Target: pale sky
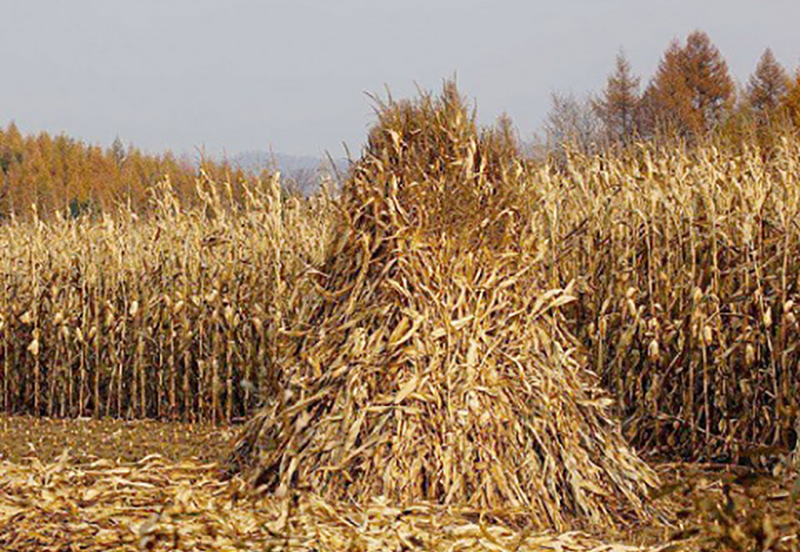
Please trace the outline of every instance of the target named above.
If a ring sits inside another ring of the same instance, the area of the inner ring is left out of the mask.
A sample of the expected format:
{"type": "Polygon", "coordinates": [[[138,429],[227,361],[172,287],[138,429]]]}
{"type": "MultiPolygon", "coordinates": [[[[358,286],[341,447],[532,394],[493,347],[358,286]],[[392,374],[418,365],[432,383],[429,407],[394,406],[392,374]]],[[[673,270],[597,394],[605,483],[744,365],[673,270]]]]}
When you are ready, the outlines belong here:
{"type": "Polygon", "coordinates": [[[550,0],[546,1],[462,0],[272,0],[0,0],[0,125],[14,120],[23,132],[63,132],[87,142],[108,145],[117,136],[148,151],[193,152],[202,147],[209,154],[264,150],[300,155],[341,154],[343,141],[356,153],[374,116],[366,92],[382,92],[387,85],[396,98],[415,94],[415,86],[439,90],[443,79],[456,74],[461,92],[477,103],[480,121],[490,123],[503,111],[509,113],[524,138],[540,128],[552,91],[582,93],[601,89],[621,47],[644,82],[648,81],[670,40],[699,28],[707,32],[724,55],[735,78],[744,83],[766,46],[772,47],[779,61],[793,72],[800,61],[799,0],[550,0]]]}

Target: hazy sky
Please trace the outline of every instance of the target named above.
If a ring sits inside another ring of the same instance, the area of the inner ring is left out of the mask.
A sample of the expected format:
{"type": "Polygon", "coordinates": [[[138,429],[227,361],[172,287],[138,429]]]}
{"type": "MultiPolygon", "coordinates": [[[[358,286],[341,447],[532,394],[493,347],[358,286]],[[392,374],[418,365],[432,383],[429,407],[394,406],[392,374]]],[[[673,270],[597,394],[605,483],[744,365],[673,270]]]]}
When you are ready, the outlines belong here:
{"type": "Polygon", "coordinates": [[[386,84],[395,96],[413,95],[416,83],[425,89],[439,88],[443,78],[456,74],[461,92],[477,102],[480,120],[487,123],[506,110],[525,138],[542,124],[552,90],[582,92],[601,89],[619,48],[624,48],[636,72],[648,80],[670,40],[698,28],[705,30],[725,56],[735,77],[744,83],[765,47],[771,46],[780,62],[794,71],[800,61],[799,0],[549,0],[545,1],[459,0],[285,0],[0,0],[0,125],[15,120],[23,132],[63,132],[89,142],[107,145],[117,136],[149,151],[171,150],[190,153],[203,146],[211,154],[259,149],[295,154],[342,153],[342,141],[357,150],[373,118],[371,103],[363,92],[381,92],[386,84]]]}

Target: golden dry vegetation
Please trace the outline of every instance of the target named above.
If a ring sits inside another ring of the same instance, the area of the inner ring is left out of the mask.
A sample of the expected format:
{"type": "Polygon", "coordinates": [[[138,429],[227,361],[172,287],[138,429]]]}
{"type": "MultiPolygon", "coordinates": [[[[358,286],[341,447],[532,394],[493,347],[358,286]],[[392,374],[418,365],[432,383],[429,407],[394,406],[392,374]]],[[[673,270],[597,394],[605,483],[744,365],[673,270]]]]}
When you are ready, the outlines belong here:
{"type": "MultiPolygon", "coordinates": [[[[599,536],[577,531],[560,534],[542,534],[498,523],[477,510],[420,504],[399,508],[378,497],[359,505],[325,500],[304,490],[282,497],[255,492],[242,478],[225,479],[219,474],[236,428],[171,422],[80,419],[68,420],[8,416],[0,421],[0,546],[4,550],[256,550],[382,550],[386,549],[465,550],[495,549],[630,552],[644,550],[638,545],[605,545],[599,536]]],[[[619,534],[615,540],[656,541],[664,531],[659,529],[645,538],[619,534]]]]}
{"type": "Polygon", "coordinates": [[[328,231],[329,201],[323,196],[306,201],[282,200],[276,179],[248,189],[244,205],[235,205],[228,187],[198,182],[199,208],[184,209],[167,184],[153,194],[154,212],[141,222],[135,213],[111,218],[6,223],[0,228],[2,255],[0,333],[2,337],[2,409],[8,412],[53,416],[179,419],[189,421],[220,421],[242,416],[257,403],[259,390],[271,381],[275,335],[280,323],[283,282],[315,263],[328,231]]]}
{"type": "Polygon", "coordinates": [[[498,550],[583,552],[588,551],[640,552],[640,546],[606,545],[587,533],[573,532],[554,535],[537,535],[482,520],[472,512],[450,512],[428,506],[396,508],[375,497],[360,510],[344,504],[330,503],[309,494],[287,500],[254,495],[241,480],[222,482],[212,466],[186,461],[176,464],[165,463],[157,454],[131,464],[101,460],[75,468],[65,460],[47,465],[3,465],[0,483],[5,491],[0,499],[0,544],[6,550],[66,549],[85,550],[483,550],[498,550]]]}
{"type": "MultiPolygon", "coordinates": [[[[207,478],[196,485],[202,516],[232,508],[230,489],[247,482],[280,506],[263,507],[278,525],[256,516],[241,522],[269,528],[259,544],[289,545],[284,529],[295,522],[336,537],[334,549],[347,542],[347,524],[396,535],[395,547],[452,547],[443,520],[417,540],[402,541],[401,515],[372,527],[364,518],[374,506],[397,513],[415,503],[449,516],[465,507],[482,513],[492,526],[473,524],[492,544],[465,544],[511,549],[526,535],[577,529],[620,535],[642,526],[658,527],[662,537],[684,529],[694,546],[787,550],[797,546],[793,506],[775,517],[735,479],[705,485],[722,499],[695,500],[698,477],[687,475],[659,501],[652,497],[665,481],[639,457],[733,465],[749,473],[773,466],[782,498],[795,502],[790,452],[797,439],[799,242],[798,231],[800,139],[785,134],[770,149],[710,142],[690,148],[645,144],[593,156],[573,154],[546,164],[526,159],[506,129],[481,129],[450,83],[441,95],[381,104],[363,156],[354,164],[340,194],[302,198],[282,196],[278,176],[259,183],[235,183],[245,199],[232,200],[231,184],[198,181],[199,204],[183,205],[166,184],[152,195],[152,211],[93,219],[10,222],[0,227],[0,405],[8,413],[71,417],[151,418],[216,423],[251,417],[225,464],[233,483],[207,478]],[[337,529],[324,524],[338,514],[337,529]]],[[[55,469],[63,490],[86,485],[67,460],[54,466],[6,464],[3,493],[34,493],[33,482],[55,469]]],[[[173,539],[179,530],[171,509],[187,508],[170,485],[168,494],[154,494],[143,508],[173,539]]],[[[129,481],[150,470],[195,486],[179,468],[157,463],[123,467],[129,481]]],[[[356,550],[378,544],[361,535],[356,550]]]]}
{"type": "Polygon", "coordinates": [[[551,288],[541,267],[545,261],[538,229],[515,211],[524,193],[518,186],[522,168],[507,137],[492,132],[480,133],[452,84],[440,98],[425,96],[418,101],[386,104],[362,158],[350,175],[342,196],[344,218],[338,223],[317,280],[319,299],[305,302],[291,320],[279,367],[282,393],[260,411],[237,446],[237,463],[258,463],[254,482],[278,493],[304,484],[329,499],[358,501],[367,496],[384,496],[399,505],[422,500],[450,506],[465,505],[541,529],[566,530],[575,526],[613,527],[620,523],[649,522],[662,513],[645,499],[658,482],[653,472],[628,447],[607,408],[610,402],[587,367],[558,309],[574,300],[569,289],[551,288]]]}
{"type": "Polygon", "coordinates": [[[0,543],[4,550],[58,550],[71,547],[82,550],[262,549],[373,550],[391,549],[456,550],[562,550],[568,552],[636,552],[668,550],[763,550],[767,541],[774,550],[790,550],[795,543],[794,476],[764,474],[743,467],[660,464],[656,467],[664,484],[661,493],[670,493],[677,507],[671,523],[634,526],[618,532],[591,532],[544,533],[498,522],[480,510],[417,504],[401,509],[378,498],[359,505],[324,500],[302,488],[282,497],[255,492],[240,478],[226,480],[219,475],[236,428],[170,422],[6,417],[0,423],[0,543]]]}

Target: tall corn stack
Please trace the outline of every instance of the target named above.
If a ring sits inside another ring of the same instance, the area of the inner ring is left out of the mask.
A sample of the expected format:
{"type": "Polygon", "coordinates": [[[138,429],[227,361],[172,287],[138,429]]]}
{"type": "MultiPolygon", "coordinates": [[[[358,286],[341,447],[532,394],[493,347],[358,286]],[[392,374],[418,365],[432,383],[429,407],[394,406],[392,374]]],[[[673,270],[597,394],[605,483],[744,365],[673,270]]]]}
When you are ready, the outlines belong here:
{"type": "Polygon", "coordinates": [[[326,223],[331,203],[324,195],[313,199],[281,198],[277,176],[269,182],[244,186],[244,198],[236,202],[230,185],[197,182],[202,204],[192,208],[182,206],[166,182],[153,199],[157,207],[151,217],[140,221],[134,213],[113,218],[6,224],[0,226],[0,407],[4,412],[57,416],[110,416],[128,418],[152,417],[198,421],[226,421],[246,415],[266,396],[273,394],[271,368],[274,362],[277,316],[296,273],[316,263],[327,235],[326,223]]]}
{"type": "Polygon", "coordinates": [[[480,133],[453,84],[447,84],[440,99],[427,94],[415,102],[391,102],[381,105],[364,155],[344,188],[341,219],[320,271],[311,275],[317,297],[296,312],[282,349],[287,352],[278,371],[283,391],[246,426],[232,458],[233,468],[247,470],[254,484],[281,495],[293,488],[310,488],[328,499],[361,502],[380,495],[401,505],[424,501],[488,511],[503,519],[516,519],[537,528],[565,529],[587,523],[596,528],[649,520],[656,511],[646,498],[658,479],[624,442],[618,424],[608,415],[608,404],[558,309],[572,300],[569,289],[548,289],[542,273],[544,246],[539,229],[520,216],[518,179],[524,171],[514,145],[495,132],[480,133]]]}

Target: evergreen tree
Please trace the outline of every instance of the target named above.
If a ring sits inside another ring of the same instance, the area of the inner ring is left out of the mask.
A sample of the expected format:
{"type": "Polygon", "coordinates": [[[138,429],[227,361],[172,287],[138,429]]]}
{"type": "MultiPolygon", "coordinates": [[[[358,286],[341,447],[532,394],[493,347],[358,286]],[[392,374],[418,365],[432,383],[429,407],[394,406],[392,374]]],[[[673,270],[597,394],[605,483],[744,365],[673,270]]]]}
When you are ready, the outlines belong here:
{"type": "Polygon", "coordinates": [[[748,104],[762,121],[770,119],[776,112],[788,90],[790,82],[786,71],[776,60],[771,49],[767,48],[761,57],[755,71],[748,81],[746,99],[748,104]]]}
{"type": "Polygon", "coordinates": [[[633,75],[629,62],[622,51],[617,56],[616,61],[615,72],[608,77],[606,85],[600,98],[594,102],[594,109],[603,123],[604,129],[610,141],[618,143],[624,143],[629,141],[638,133],[639,119],[639,94],[640,78],[633,75]]]}

